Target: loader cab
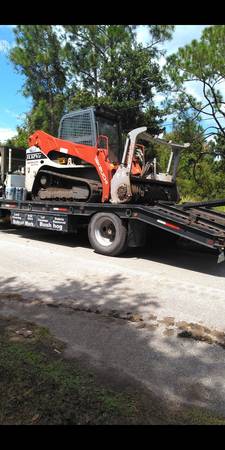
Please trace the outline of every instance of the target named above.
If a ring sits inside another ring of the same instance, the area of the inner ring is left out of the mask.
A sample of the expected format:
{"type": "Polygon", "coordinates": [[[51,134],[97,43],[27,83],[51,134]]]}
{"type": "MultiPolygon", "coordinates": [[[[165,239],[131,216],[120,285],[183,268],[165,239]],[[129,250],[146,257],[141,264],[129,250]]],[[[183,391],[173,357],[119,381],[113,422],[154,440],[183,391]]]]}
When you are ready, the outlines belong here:
{"type": "Polygon", "coordinates": [[[59,128],[58,137],[62,139],[87,145],[106,149],[108,144],[109,154],[109,158],[111,162],[120,162],[122,155],[122,136],[120,118],[117,112],[108,107],[99,106],[97,107],[91,107],[74,111],[63,116],[60,122],[59,128]]]}

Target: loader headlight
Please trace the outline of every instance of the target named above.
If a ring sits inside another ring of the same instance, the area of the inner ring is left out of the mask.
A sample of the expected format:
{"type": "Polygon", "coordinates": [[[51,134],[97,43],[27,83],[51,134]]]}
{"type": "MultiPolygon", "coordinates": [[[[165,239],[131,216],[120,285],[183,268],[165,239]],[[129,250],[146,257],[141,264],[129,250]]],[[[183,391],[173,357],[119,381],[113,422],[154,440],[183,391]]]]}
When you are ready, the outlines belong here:
{"type": "Polygon", "coordinates": [[[47,177],[46,176],[42,176],[40,180],[40,184],[43,186],[46,186],[47,182],[47,177]]]}

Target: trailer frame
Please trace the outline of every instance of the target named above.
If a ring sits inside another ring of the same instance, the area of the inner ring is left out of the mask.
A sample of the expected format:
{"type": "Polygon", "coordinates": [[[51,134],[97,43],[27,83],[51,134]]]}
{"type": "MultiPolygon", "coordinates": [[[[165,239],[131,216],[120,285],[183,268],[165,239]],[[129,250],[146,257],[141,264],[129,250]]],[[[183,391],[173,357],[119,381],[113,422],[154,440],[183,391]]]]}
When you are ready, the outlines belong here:
{"type": "MultiPolygon", "coordinates": [[[[127,203],[120,204],[104,203],[71,202],[61,201],[17,201],[0,198],[0,216],[9,216],[11,224],[17,226],[23,226],[32,228],[45,229],[64,232],[75,232],[79,226],[80,222],[88,224],[93,215],[100,212],[116,214],[121,220],[128,222],[129,226],[136,235],[137,247],[139,242],[138,235],[140,232],[137,227],[133,227],[134,223],[141,223],[164,230],[183,238],[214,250],[219,254],[218,262],[224,261],[225,235],[225,213],[212,210],[213,207],[218,206],[225,205],[225,199],[202,202],[179,204],[172,202],[166,202],[160,201],[153,205],[147,205],[127,203]]],[[[132,246],[136,246],[134,242],[132,246]]]]}

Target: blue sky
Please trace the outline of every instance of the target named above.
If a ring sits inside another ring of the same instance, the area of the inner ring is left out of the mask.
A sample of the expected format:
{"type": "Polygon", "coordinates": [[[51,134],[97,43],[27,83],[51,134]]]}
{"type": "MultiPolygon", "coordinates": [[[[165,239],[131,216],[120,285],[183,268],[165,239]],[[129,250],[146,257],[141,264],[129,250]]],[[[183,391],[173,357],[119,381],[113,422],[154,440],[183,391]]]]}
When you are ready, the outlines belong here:
{"type": "Polygon", "coordinates": [[[21,115],[30,109],[31,101],[22,96],[21,90],[24,80],[22,76],[16,73],[14,66],[8,61],[7,55],[9,48],[13,45],[14,39],[13,28],[9,26],[0,25],[0,142],[16,133],[15,132],[17,125],[21,124],[21,115]]]}
{"type": "MultiPolygon", "coordinates": [[[[31,100],[24,97],[21,92],[24,79],[21,74],[17,73],[14,67],[7,57],[8,51],[14,44],[14,40],[13,25],[0,25],[0,142],[2,142],[16,133],[16,126],[21,125],[23,116],[31,108],[31,100]]],[[[208,25],[177,25],[172,40],[167,42],[165,46],[168,54],[175,52],[178,48],[183,46],[188,43],[193,39],[198,39],[201,35],[202,30],[208,25]]],[[[140,26],[138,33],[138,41],[145,43],[148,38],[148,32],[144,26],[140,26]]],[[[193,86],[192,88],[197,94],[197,88],[193,86]]],[[[160,96],[158,96],[156,100],[160,101],[160,96]]],[[[163,58],[161,62],[163,63],[163,58]]]]}

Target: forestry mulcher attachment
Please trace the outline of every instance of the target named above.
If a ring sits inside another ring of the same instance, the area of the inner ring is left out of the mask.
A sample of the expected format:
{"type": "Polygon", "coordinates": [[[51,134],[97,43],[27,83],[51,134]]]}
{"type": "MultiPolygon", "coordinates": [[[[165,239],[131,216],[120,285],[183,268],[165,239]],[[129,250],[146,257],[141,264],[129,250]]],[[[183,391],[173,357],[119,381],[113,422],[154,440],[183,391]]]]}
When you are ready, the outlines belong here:
{"type": "Polygon", "coordinates": [[[29,139],[30,146],[26,153],[26,187],[29,198],[33,200],[91,202],[91,203],[108,202],[116,204],[129,202],[150,205],[160,200],[177,202],[179,198],[176,183],[176,176],[181,150],[187,148],[190,144],[181,145],[152,136],[147,131],[146,127],[136,128],[128,133],[122,154],[122,136],[120,122],[117,115],[111,109],[100,107],[92,107],[64,115],[61,120],[59,128],[59,137],[56,138],[42,131],[36,131],[29,139]],[[142,142],[163,144],[170,148],[170,155],[166,173],[159,173],[156,158],[146,161],[146,150],[142,142]]]}

